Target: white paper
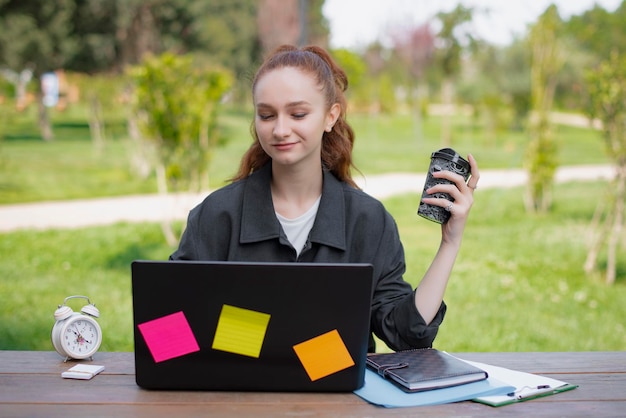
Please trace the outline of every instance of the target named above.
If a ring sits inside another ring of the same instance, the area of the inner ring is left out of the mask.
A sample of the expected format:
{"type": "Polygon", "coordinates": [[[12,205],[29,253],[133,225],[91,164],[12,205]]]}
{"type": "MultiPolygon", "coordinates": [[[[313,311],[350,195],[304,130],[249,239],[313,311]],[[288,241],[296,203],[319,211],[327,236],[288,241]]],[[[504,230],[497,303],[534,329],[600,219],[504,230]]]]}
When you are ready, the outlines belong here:
{"type": "Polygon", "coordinates": [[[99,373],[105,369],[105,367],[101,365],[94,365],[78,364],[69,369],[61,374],[62,378],[78,379],[83,380],[88,380],[92,378],[99,373]]]}
{"type": "Polygon", "coordinates": [[[501,381],[507,383],[516,388],[512,395],[479,397],[479,399],[490,402],[497,403],[534,396],[547,392],[552,392],[556,388],[567,385],[567,382],[562,381],[539,375],[518,371],[508,369],[501,367],[466,360],[462,360],[484,370],[489,374],[489,376],[501,381]]]}

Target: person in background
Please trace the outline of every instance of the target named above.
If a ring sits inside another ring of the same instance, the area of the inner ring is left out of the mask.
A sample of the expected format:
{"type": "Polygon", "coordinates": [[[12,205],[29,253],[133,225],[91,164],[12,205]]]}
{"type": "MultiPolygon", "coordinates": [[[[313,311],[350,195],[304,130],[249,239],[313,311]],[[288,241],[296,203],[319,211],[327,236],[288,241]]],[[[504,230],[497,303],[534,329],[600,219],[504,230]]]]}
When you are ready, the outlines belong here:
{"type": "MultiPolygon", "coordinates": [[[[354,263],[370,263],[375,268],[370,330],[393,350],[431,347],[447,309],[443,298],[461,242],[479,176],[478,166],[472,155],[467,156],[471,167],[471,176],[467,183],[460,175],[447,171],[436,172],[434,176],[450,180],[454,183],[435,185],[428,193],[448,193],[455,201],[439,198],[424,199],[425,203],[447,208],[452,216],[441,228],[441,242],[435,256],[416,289],[403,279],[406,265],[404,252],[395,221],[380,202],[359,189],[351,174],[353,167],[352,152],[355,135],[346,118],[346,100],[344,94],[348,86],[346,74],[323,48],[312,46],[298,48],[286,45],[278,48],[261,65],[252,81],[252,94],[254,106],[253,143],[243,156],[238,171],[229,185],[215,191],[190,212],[178,249],[170,256],[171,260],[354,263]]],[[[374,338],[370,335],[369,352],[375,352],[374,338]]]]}

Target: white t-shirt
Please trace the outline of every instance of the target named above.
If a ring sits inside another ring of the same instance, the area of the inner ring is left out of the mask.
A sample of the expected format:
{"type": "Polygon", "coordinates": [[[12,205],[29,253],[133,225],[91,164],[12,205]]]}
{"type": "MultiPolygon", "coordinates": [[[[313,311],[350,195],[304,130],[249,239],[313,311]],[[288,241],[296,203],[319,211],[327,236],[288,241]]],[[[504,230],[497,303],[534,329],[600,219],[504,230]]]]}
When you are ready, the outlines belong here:
{"type": "Polygon", "coordinates": [[[276,215],[291,244],[299,255],[305,244],[315,219],[321,198],[321,195],[306,212],[297,218],[291,219],[286,218],[277,213],[276,215]]]}

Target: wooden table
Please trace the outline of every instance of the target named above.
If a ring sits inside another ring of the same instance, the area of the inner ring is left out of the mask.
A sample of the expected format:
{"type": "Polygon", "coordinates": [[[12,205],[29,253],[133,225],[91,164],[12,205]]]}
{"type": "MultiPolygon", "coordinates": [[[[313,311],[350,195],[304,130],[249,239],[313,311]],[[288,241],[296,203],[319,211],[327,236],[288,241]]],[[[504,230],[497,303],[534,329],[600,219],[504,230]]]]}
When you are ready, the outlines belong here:
{"type": "Polygon", "coordinates": [[[266,393],[167,391],[148,391],[136,386],[134,376],[134,361],[132,353],[97,353],[93,363],[104,365],[106,370],[91,380],[85,381],[60,378],[60,374],[75,363],[65,362],[54,352],[16,351],[0,351],[0,417],[117,417],[140,416],[160,417],[213,416],[245,416],[264,417],[287,416],[304,417],[327,416],[341,417],[390,416],[425,416],[429,417],[450,416],[477,417],[502,416],[541,417],[609,417],[626,416],[626,352],[508,353],[456,353],[458,357],[517,370],[536,373],[579,385],[575,390],[544,398],[496,408],[468,401],[444,405],[408,408],[383,408],[372,405],[351,393],[266,393]]]}

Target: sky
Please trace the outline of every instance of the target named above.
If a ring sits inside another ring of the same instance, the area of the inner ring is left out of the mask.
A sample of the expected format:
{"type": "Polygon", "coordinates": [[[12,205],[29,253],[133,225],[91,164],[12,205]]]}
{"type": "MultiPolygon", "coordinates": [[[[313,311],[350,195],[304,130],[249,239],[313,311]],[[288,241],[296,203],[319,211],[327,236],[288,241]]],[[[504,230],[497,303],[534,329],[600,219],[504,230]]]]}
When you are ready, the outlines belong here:
{"type": "Polygon", "coordinates": [[[331,34],[330,43],[332,48],[358,48],[366,45],[378,38],[385,43],[385,37],[395,29],[407,26],[416,26],[424,23],[431,17],[441,11],[448,12],[454,9],[458,3],[474,9],[474,18],[471,29],[481,38],[495,45],[506,45],[516,38],[525,35],[528,24],[534,23],[550,4],[556,4],[561,18],[566,19],[573,15],[578,15],[592,8],[596,4],[609,11],[613,11],[621,4],[623,0],[325,0],[323,12],[329,22],[331,34]]]}

